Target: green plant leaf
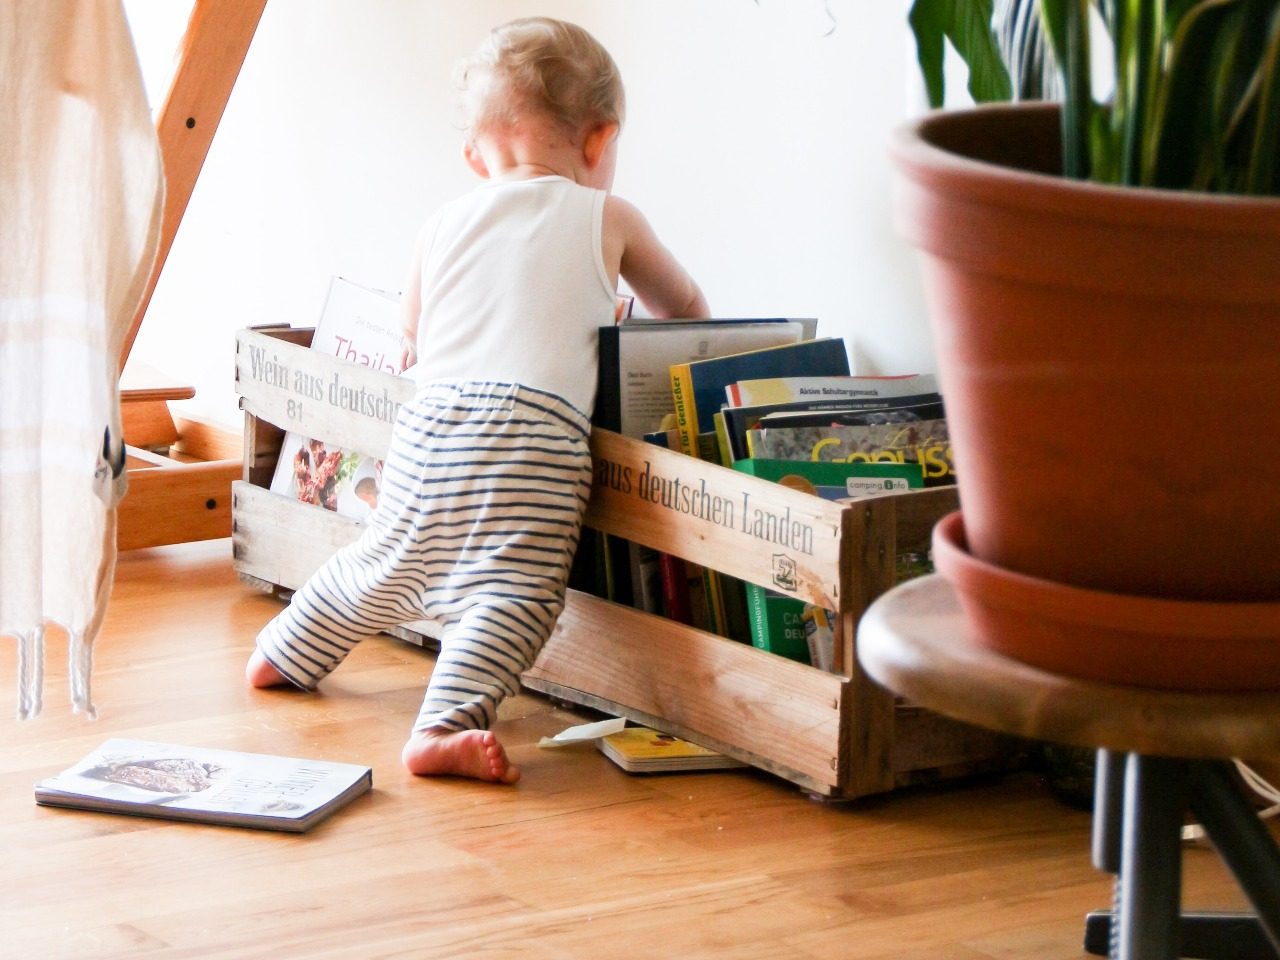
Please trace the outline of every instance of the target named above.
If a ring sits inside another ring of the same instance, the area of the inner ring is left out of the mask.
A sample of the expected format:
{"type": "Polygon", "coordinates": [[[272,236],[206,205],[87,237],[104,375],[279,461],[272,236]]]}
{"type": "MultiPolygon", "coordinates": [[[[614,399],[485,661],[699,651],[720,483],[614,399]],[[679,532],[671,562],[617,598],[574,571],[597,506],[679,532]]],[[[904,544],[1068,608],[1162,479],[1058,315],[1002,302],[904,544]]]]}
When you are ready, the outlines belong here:
{"type": "Polygon", "coordinates": [[[1115,135],[1112,123],[1110,105],[1095,105],[1091,113],[1089,125],[1089,149],[1091,177],[1096,180],[1107,183],[1119,182],[1120,174],[1120,158],[1119,141],[1115,135]]]}
{"type": "Polygon", "coordinates": [[[917,56],[930,105],[935,108],[941,107],[945,99],[945,81],[943,69],[944,51],[944,12],[940,0],[915,0],[908,15],[908,21],[915,36],[917,56]]]}
{"type": "Polygon", "coordinates": [[[969,69],[968,89],[975,102],[1008,100],[1012,95],[1009,75],[992,29],[993,0],[914,0],[907,19],[916,38],[917,53],[930,105],[937,108],[945,102],[945,81],[943,65],[946,38],[956,50],[969,69]]]}
{"type": "MultiPolygon", "coordinates": [[[[1172,40],[1177,34],[1185,17],[1203,5],[1203,0],[1165,0],[1165,38],[1172,40]]],[[[1225,0],[1227,4],[1235,0],[1225,0]]]]}
{"type": "Polygon", "coordinates": [[[1233,50],[1224,46],[1222,26],[1230,20],[1237,0],[1198,0],[1193,5],[1176,11],[1177,21],[1165,57],[1167,66],[1151,118],[1155,146],[1145,184],[1171,188],[1184,187],[1205,176],[1208,169],[1216,164],[1217,145],[1225,135],[1227,122],[1219,119],[1220,114],[1214,102],[1218,80],[1225,70],[1229,72],[1233,50]]]}
{"type": "Polygon", "coordinates": [[[1224,51],[1222,71],[1215,87],[1214,115],[1222,130],[1216,145],[1216,164],[1206,174],[1202,181],[1206,188],[1223,192],[1241,193],[1246,191],[1264,78],[1262,66],[1275,0],[1238,0],[1228,23],[1223,26],[1219,43],[1224,51]]]}
{"type": "Polygon", "coordinates": [[[1277,191],[1277,151],[1280,146],[1280,10],[1272,15],[1266,48],[1259,67],[1260,82],[1253,144],[1247,168],[1245,188],[1247,192],[1257,194],[1270,194],[1277,191]]]}
{"type": "Polygon", "coordinates": [[[1041,18],[1063,76],[1064,100],[1062,111],[1063,167],[1065,176],[1083,179],[1090,176],[1090,144],[1093,127],[1091,120],[1093,104],[1091,88],[1088,34],[1088,0],[1041,0],[1041,18]]]}
{"type": "Polygon", "coordinates": [[[1116,91],[1114,101],[1114,119],[1119,128],[1121,140],[1121,182],[1131,185],[1141,185],[1148,177],[1155,150],[1154,139],[1148,118],[1154,111],[1159,88],[1164,31],[1164,0],[1118,0],[1114,40],[1116,91]]]}
{"type": "Polygon", "coordinates": [[[1089,28],[1090,0],[914,0],[910,17],[932,103],[943,104],[942,64],[948,40],[971,67],[971,87],[977,100],[1005,97],[1008,70],[985,71],[999,56],[990,22],[994,11],[1005,53],[1017,73],[1021,96],[1034,58],[1033,20],[1025,4],[1039,2],[1038,28],[1043,30],[1062,77],[1063,168],[1066,175],[1132,185],[1280,195],[1280,0],[1092,0],[1110,33],[1115,57],[1115,93],[1106,105],[1092,98],[1089,28]],[[993,87],[986,80],[1000,77],[993,87]]]}

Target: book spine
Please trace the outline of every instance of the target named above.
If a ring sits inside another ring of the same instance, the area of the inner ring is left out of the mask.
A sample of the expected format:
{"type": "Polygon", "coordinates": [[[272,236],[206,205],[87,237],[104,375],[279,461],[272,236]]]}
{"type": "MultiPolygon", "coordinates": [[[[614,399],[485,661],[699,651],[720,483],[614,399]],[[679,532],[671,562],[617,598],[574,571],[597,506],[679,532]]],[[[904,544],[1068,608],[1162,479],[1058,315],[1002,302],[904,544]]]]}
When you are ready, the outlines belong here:
{"type": "Polygon", "coordinates": [[[802,613],[803,629],[812,665],[826,672],[834,672],[834,629],[830,612],[822,608],[811,605],[805,605],[802,613]]]}
{"type": "Polygon", "coordinates": [[[748,616],[751,627],[751,641],[753,646],[764,651],[769,649],[768,641],[769,633],[764,593],[764,589],[757,585],[748,583],[746,587],[746,596],[748,616]]]}
{"type": "Polygon", "coordinates": [[[704,585],[704,595],[706,599],[708,612],[709,630],[721,636],[727,636],[728,632],[719,573],[707,567],[702,567],[702,574],[704,585]]]}
{"type": "Polygon", "coordinates": [[[670,554],[660,553],[659,557],[664,613],[667,618],[690,626],[694,621],[692,612],[687,569],[683,560],[670,554]]]}
{"type": "Polygon", "coordinates": [[[751,624],[751,643],[758,648],[806,664],[810,663],[808,644],[804,631],[803,620],[804,602],[798,599],[780,595],[757,585],[748,583],[745,591],[747,608],[751,624]]]}
{"type": "Polygon", "coordinates": [[[673,401],[676,417],[676,428],[678,432],[682,451],[691,456],[698,457],[697,424],[697,417],[693,394],[691,373],[689,363],[671,365],[670,374],[673,401]]]}
{"type": "Polygon", "coordinates": [[[719,463],[723,466],[731,466],[736,458],[733,452],[726,419],[723,413],[718,411],[714,416],[716,441],[719,458],[719,463]]]}
{"type": "Polygon", "coordinates": [[[620,333],[616,326],[604,326],[598,330],[598,374],[597,397],[592,424],[618,433],[621,429],[620,333]]]}
{"type": "Polygon", "coordinates": [[[628,559],[631,576],[631,593],[632,603],[636,608],[651,613],[661,614],[663,610],[663,594],[664,590],[660,564],[660,553],[652,548],[628,542],[628,559]]]}

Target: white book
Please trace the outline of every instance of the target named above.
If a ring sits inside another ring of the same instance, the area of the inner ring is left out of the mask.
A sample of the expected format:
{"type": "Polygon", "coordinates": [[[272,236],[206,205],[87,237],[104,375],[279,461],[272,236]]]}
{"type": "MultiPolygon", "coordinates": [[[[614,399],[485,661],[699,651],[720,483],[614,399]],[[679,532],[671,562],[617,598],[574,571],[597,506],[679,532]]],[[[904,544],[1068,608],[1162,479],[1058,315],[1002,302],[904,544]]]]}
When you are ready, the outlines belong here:
{"type": "Polygon", "coordinates": [[[140,816],[302,833],[372,788],[372,768],[355,764],[122,739],[110,739],[73,766],[36,784],[35,799],[41,805],[140,816]]]}

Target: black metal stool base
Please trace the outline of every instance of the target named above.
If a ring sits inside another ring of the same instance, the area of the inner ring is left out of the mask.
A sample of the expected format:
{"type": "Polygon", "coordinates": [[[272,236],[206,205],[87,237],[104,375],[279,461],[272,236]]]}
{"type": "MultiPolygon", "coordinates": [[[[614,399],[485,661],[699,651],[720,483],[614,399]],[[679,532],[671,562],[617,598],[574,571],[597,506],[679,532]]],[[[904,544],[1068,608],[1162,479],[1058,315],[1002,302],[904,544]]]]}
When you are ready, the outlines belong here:
{"type": "MultiPolygon", "coordinates": [[[[1280,960],[1280,954],[1273,948],[1255,915],[1241,913],[1183,912],[1180,919],[1180,956],[1189,960],[1280,960]]],[[[1086,917],[1084,947],[1087,953],[1106,956],[1110,950],[1114,912],[1107,910],[1091,911],[1086,917]]]]}
{"type": "Polygon", "coordinates": [[[1085,950],[1124,960],[1176,960],[1183,957],[1204,960],[1280,960],[1280,850],[1257,816],[1233,767],[1224,761],[1191,760],[1131,754],[1125,755],[1099,750],[1093,845],[1093,861],[1098,868],[1116,875],[1115,911],[1091,913],[1086,925],[1085,950]],[[1257,913],[1253,914],[1181,914],[1181,827],[1187,809],[1195,815],[1257,913]]]}

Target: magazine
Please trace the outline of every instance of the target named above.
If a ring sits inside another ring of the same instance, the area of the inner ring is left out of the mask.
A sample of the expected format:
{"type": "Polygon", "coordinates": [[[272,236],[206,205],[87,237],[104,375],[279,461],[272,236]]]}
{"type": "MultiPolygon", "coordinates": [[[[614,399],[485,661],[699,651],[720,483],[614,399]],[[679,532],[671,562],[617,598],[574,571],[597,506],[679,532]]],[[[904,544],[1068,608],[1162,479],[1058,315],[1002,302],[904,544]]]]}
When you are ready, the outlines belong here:
{"type": "MultiPolygon", "coordinates": [[[[356,519],[366,519],[376,506],[381,480],[382,461],[354,452],[348,452],[290,431],[285,436],[269,490],[356,519]]],[[[401,342],[398,296],[366,287],[336,276],[331,281],[326,301],[310,347],[392,375],[397,375],[401,342]]]]}
{"type": "Polygon", "coordinates": [[[923,467],[925,487],[955,483],[955,473],[946,419],[897,423],[811,427],[758,428],[748,431],[749,454],[754,458],[779,460],[853,462],[916,462],[923,467]]]}
{"type": "Polygon", "coordinates": [[[35,799],[39,805],[290,832],[306,831],[372,787],[372,768],[353,764],[111,738],[72,767],[35,785],[35,799]]]}
{"type": "Polygon", "coordinates": [[[742,407],[724,406],[718,415],[724,422],[724,441],[729,459],[726,465],[748,456],[747,432],[757,426],[776,426],[783,416],[827,412],[833,423],[860,414],[882,413],[892,410],[904,410],[917,415],[931,405],[938,417],[944,416],[940,393],[917,395],[837,400],[809,400],[777,404],[765,404],[742,407]],[[774,417],[767,423],[766,417],[774,417]]]}

